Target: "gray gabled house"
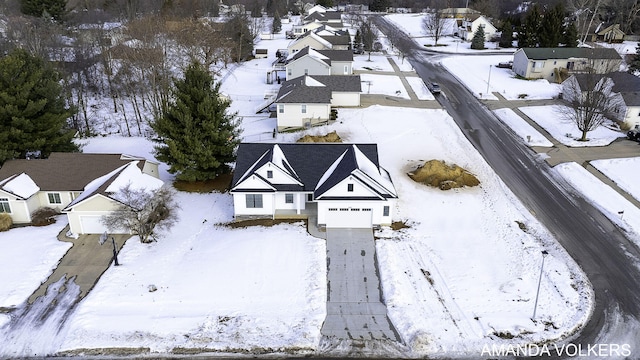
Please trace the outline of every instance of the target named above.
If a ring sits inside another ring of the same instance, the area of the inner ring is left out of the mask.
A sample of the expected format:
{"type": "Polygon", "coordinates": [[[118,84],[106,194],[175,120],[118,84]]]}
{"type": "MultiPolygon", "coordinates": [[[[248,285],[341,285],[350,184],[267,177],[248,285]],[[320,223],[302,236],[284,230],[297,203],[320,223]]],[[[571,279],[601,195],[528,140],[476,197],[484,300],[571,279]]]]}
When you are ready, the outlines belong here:
{"type": "Polygon", "coordinates": [[[526,79],[545,79],[551,82],[560,83],[570,75],[574,73],[586,72],[601,73],[608,73],[614,71],[618,71],[622,62],[621,56],[613,48],[520,48],[514,53],[513,66],[513,71],[518,75],[526,79]]]}

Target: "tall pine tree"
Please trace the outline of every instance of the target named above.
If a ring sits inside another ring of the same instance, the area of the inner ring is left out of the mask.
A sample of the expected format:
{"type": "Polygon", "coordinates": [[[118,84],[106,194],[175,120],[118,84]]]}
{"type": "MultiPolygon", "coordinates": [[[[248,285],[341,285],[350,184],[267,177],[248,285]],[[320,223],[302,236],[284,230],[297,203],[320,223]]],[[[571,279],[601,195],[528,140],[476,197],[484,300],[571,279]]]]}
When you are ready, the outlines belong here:
{"type": "Polygon", "coordinates": [[[541,22],[539,37],[539,47],[558,47],[562,39],[564,18],[564,8],[561,2],[556,5],[556,6],[546,11],[541,22]]]}
{"type": "Polygon", "coordinates": [[[511,23],[509,20],[505,20],[503,24],[499,43],[499,46],[503,48],[511,48],[513,45],[513,31],[511,23]]]}
{"type": "Polygon", "coordinates": [[[471,42],[471,49],[480,50],[485,49],[485,36],[484,27],[480,26],[475,32],[471,42]]]}
{"type": "Polygon", "coordinates": [[[575,22],[569,22],[565,27],[563,34],[562,41],[565,47],[569,47],[574,48],[578,46],[578,37],[577,28],[575,24],[575,22]]]}
{"type": "Polygon", "coordinates": [[[629,73],[633,73],[640,72],[640,42],[639,42],[636,47],[636,52],[634,56],[632,58],[629,65],[629,73]]]}
{"type": "Polygon", "coordinates": [[[21,49],[17,49],[0,60],[0,164],[12,158],[25,158],[28,152],[40,152],[43,157],[47,157],[53,151],[78,151],[78,147],[72,142],[75,131],[69,128],[68,119],[74,114],[75,109],[67,106],[60,82],[60,76],[51,65],[40,58],[33,56],[21,49]]]}
{"type": "Polygon", "coordinates": [[[272,25],[272,34],[275,34],[280,33],[280,32],[282,28],[281,19],[277,10],[274,14],[272,25]]]}
{"type": "Polygon", "coordinates": [[[518,42],[518,47],[522,48],[529,47],[536,47],[539,42],[539,36],[541,19],[541,15],[539,7],[537,4],[534,4],[525,17],[524,21],[518,30],[517,40],[518,42]]]}
{"type": "Polygon", "coordinates": [[[187,181],[202,181],[211,179],[229,171],[228,163],[235,161],[235,149],[239,142],[239,130],[236,120],[236,113],[228,114],[230,101],[221,97],[219,93],[220,83],[214,84],[214,80],[207,70],[200,64],[194,61],[185,71],[183,79],[175,79],[174,101],[170,105],[165,116],[155,121],[152,126],[163,143],[155,147],[155,152],[157,159],[168,164],[170,173],[177,173],[177,179],[187,181]]]}
{"type": "Polygon", "coordinates": [[[37,17],[41,17],[46,14],[51,17],[57,21],[62,21],[65,14],[66,0],[21,0],[21,10],[23,14],[29,15],[37,17]]]}

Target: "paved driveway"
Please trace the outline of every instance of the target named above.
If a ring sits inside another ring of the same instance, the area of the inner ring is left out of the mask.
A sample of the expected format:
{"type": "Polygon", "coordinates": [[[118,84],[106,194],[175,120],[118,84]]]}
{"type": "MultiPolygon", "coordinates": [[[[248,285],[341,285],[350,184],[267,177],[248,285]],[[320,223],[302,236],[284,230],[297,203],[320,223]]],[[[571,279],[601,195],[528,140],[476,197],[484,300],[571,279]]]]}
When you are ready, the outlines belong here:
{"type": "Polygon", "coordinates": [[[334,339],[349,340],[384,340],[401,341],[387,315],[386,305],[381,301],[380,284],[376,264],[375,247],[372,229],[347,229],[327,228],[327,235],[328,296],[327,305],[327,316],[321,331],[324,336],[334,339]]]}

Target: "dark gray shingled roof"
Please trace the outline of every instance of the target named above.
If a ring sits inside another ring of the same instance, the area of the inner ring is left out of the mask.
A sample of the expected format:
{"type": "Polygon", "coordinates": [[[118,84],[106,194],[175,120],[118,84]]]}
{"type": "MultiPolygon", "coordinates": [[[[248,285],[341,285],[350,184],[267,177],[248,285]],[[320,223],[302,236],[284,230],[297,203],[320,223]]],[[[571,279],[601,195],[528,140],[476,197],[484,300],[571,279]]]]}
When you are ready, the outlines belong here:
{"type": "Polygon", "coordinates": [[[319,53],[325,56],[329,57],[330,60],[335,61],[353,61],[353,51],[349,50],[317,50],[319,53]]]}
{"type": "Polygon", "coordinates": [[[528,59],[535,60],[560,59],[578,58],[595,59],[613,59],[620,60],[621,58],[617,51],[611,48],[522,48],[528,59]]]}
{"type": "Polygon", "coordinates": [[[307,16],[303,19],[305,22],[309,22],[317,20],[323,22],[331,20],[336,20],[340,21],[341,19],[341,14],[343,13],[336,11],[327,11],[325,12],[315,12],[307,16]]]}
{"type": "Polygon", "coordinates": [[[614,84],[612,91],[616,93],[620,93],[624,100],[627,106],[636,106],[640,105],[640,77],[624,72],[611,72],[613,73],[601,74],[576,74],[574,75],[581,89],[586,89],[594,86],[594,83],[605,77],[611,78],[614,84]]]}
{"type": "Polygon", "coordinates": [[[302,76],[286,81],[282,84],[275,101],[275,103],[312,103],[329,104],[331,101],[331,89],[326,86],[309,86],[305,85],[306,76],[302,76]]]}
{"type": "Polygon", "coordinates": [[[314,75],[310,77],[316,80],[325,85],[333,91],[342,92],[361,92],[361,80],[360,75],[314,75]]]}
{"type": "MultiPolygon", "coordinates": [[[[377,144],[316,143],[279,143],[278,145],[304,186],[303,191],[313,191],[324,174],[337,159],[346,151],[351,149],[354,144],[362,153],[379,168],[377,144]]],[[[242,177],[254,164],[262,156],[273,149],[274,143],[241,143],[238,148],[236,165],[232,182],[232,188],[238,184],[242,177]]],[[[348,176],[354,169],[347,160],[344,166],[338,166],[332,175],[332,183],[338,178],[348,176]]]]}
{"type": "Polygon", "coordinates": [[[321,38],[327,41],[333,45],[350,45],[351,41],[351,39],[349,35],[320,35],[321,38]]]}

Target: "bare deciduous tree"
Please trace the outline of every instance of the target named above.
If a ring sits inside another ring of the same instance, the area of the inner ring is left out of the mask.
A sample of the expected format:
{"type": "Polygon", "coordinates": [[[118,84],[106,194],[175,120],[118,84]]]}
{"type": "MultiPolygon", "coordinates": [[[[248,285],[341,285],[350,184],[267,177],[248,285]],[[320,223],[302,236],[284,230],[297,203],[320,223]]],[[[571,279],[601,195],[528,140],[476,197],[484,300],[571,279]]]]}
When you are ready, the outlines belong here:
{"type": "Polygon", "coordinates": [[[446,19],[443,19],[440,15],[438,10],[442,9],[441,1],[436,0],[432,2],[432,6],[423,18],[421,26],[423,30],[426,34],[434,37],[435,46],[438,42],[438,41],[442,35],[445,27],[446,19]]]}
{"type": "Polygon", "coordinates": [[[563,83],[563,93],[565,98],[569,103],[569,107],[570,111],[562,111],[560,114],[561,117],[574,123],[581,132],[581,137],[578,141],[588,141],[587,133],[598,128],[607,120],[607,116],[614,114],[616,110],[620,108],[620,98],[614,95],[612,90],[613,82],[607,75],[595,70],[595,66],[590,66],[585,73],[575,74],[563,83]]]}
{"type": "Polygon", "coordinates": [[[128,230],[133,234],[139,236],[141,243],[149,243],[157,240],[157,238],[162,232],[170,229],[178,221],[177,211],[179,207],[174,199],[174,191],[167,187],[162,187],[154,191],[150,191],[143,189],[133,189],[130,184],[123,188],[114,196],[122,205],[108,215],[102,217],[101,221],[110,231],[123,230],[128,230]]]}

